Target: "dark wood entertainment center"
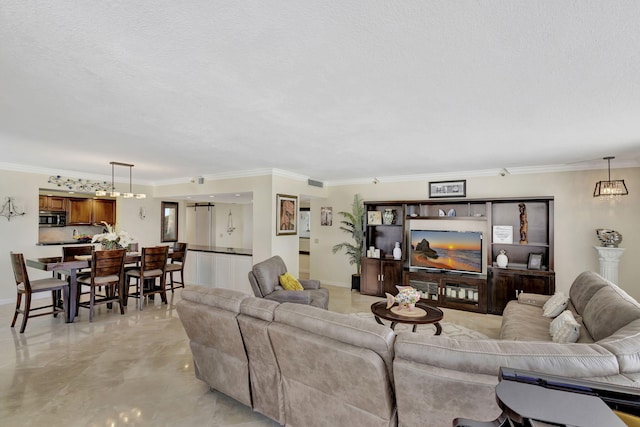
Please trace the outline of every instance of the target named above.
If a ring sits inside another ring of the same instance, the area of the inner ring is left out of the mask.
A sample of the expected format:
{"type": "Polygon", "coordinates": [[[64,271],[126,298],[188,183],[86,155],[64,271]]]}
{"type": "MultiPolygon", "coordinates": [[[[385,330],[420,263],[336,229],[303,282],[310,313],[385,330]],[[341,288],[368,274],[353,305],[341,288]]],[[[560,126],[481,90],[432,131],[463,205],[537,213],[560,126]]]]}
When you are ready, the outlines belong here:
{"type": "Polygon", "coordinates": [[[554,255],[553,250],[553,197],[526,197],[516,198],[423,200],[417,201],[364,201],[367,217],[365,221],[365,244],[362,262],[361,294],[384,296],[384,292],[397,293],[396,285],[409,285],[421,291],[425,301],[438,306],[486,313],[501,314],[508,301],[514,299],[522,292],[553,294],[555,290],[554,255]],[[479,274],[410,267],[409,257],[411,252],[410,232],[415,227],[432,227],[436,229],[457,231],[464,230],[482,231],[483,235],[483,271],[479,274]],[[505,250],[509,260],[507,267],[498,267],[495,261],[501,250],[505,250]],[[400,245],[403,257],[399,260],[393,259],[393,249],[397,241],[400,245]],[[370,246],[380,250],[380,258],[366,256],[370,246]],[[494,227],[499,227],[499,231],[510,230],[511,244],[507,231],[507,239],[494,233],[494,227]],[[520,234],[523,209],[527,213],[524,217],[524,240],[521,244],[520,234]],[[387,221],[380,220],[387,210],[387,221]],[[529,265],[530,258],[535,261],[529,265]]]}

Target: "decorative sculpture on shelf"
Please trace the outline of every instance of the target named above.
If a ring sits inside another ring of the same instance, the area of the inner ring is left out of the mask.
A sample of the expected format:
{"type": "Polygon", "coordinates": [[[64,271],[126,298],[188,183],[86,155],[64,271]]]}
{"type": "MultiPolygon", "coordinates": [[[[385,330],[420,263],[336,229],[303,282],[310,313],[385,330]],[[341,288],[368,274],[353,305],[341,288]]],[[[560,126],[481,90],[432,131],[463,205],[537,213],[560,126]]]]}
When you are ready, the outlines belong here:
{"type": "Polygon", "coordinates": [[[598,238],[601,242],[603,247],[616,248],[618,247],[622,240],[622,234],[614,230],[608,229],[596,229],[596,233],[598,238]]]}
{"type": "Polygon", "coordinates": [[[523,202],[519,204],[520,216],[520,244],[528,244],[528,236],[527,238],[528,230],[528,223],[527,219],[526,206],[523,202]]]}
{"type": "Polygon", "coordinates": [[[9,222],[12,217],[21,216],[25,215],[25,212],[18,209],[15,205],[14,198],[12,197],[6,197],[5,200],[7,200],[0,211],[0,215],[4,216],[9,222]]]}

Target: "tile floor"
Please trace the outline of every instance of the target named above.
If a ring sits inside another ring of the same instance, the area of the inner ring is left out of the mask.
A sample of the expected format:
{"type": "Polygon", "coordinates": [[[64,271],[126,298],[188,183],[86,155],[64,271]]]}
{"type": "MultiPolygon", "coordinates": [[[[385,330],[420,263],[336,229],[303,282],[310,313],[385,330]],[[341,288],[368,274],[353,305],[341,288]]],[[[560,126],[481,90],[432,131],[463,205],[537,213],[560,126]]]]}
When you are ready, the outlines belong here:
{"type": "MultiPolygon", "coordinates": [[[[149,301],[141,313],[130,304],[124,316],[103,306],[98,307],[93,323],[88,323],[88,311],[81,308],[80,317],[72,324],[65,324],[62,318],[47,316],[30,319],[24,334],[18,334],[19,328],[10,328],[14,305],[10,304],[0,305],[0,425],[5,426],[240,426],[277,426],[277,424],[222,394],[212,391],[194,376],[188,341],[174,307],[180,297],[180,289],[169,297],[169,305],[160,305],[159,301],[149,301]]],[[[330,291],[330,310],[345,313],[368,311],[372,302],[380,300],[343,288],[326,286],[330,291]]],[[[493,337],[498,336],[500,317],[445,309],[445,321],[460,324],[493,337]]]]}

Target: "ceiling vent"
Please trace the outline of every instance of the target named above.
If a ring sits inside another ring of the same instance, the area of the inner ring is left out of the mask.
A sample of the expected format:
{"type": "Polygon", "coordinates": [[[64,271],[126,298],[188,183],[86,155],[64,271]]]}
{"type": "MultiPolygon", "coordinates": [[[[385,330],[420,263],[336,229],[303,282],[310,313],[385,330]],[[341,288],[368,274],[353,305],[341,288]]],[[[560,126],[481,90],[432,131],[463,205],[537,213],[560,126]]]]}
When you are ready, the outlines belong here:
{"type": "Polygon", "coordinates": [[[308,179],[308,185],[316,187],[323,188],[324,185],[322,181],[312,180],[314,179],[308,179]]]}

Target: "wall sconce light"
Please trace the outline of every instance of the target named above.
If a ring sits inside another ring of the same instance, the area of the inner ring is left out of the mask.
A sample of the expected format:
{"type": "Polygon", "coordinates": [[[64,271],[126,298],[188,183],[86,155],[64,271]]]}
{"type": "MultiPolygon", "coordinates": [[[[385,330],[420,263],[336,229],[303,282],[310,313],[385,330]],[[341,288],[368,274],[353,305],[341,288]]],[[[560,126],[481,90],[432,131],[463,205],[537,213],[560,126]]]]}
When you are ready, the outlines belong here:
{"type": "Polygon", "coordinates": [[[12,217],[21,216],[25,215],[25,212],[20,210],[15,206],[13,197],[5,197],[6,201],[5,203],[0,211],[0,215],[4,216],[9,222],[12,217]]]}
{"type": "Polygon", "coordinates": [[[602,158],[608,161],[608,181],[598,181],[595,186],[593,197],[608,198],[614,198],[625,195],[628,195],[628,191],[626,186],[623,180],[611,180],[610,167],[610,161],[616,157],[610,156],[602,158]]]}
{"type": "Polygon", "coordinates": [[[233,219],[232,214],[230,209],[228,217],[227,232],[230,236],[235,229],[235,228],[233,224],[233,219]]]}

